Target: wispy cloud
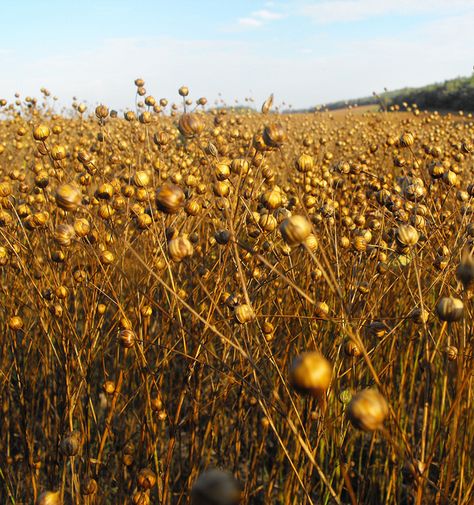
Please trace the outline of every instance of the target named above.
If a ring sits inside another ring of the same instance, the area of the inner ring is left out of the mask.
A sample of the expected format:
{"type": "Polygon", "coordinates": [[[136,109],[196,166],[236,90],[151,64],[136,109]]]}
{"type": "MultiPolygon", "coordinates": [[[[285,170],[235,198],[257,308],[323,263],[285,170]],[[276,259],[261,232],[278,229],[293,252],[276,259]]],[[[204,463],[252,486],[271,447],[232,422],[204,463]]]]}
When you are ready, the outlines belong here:
{"type": "MultiPolygon", "coordinates": [[[[237,22],[238,26],[246,28],[257,28],[262,26],[267,23],[281,19],[285,16],[281,13],[273,10],[267,9],[260,9],[262,10],[253,11],[248,17],[239,18],[237,22]]],[[[268,4],[266,4],[269,8],[268,4]]]]}
{"type": "Polygon", "coordinates": [[[260,20],[252,17],[247,17],[243,18],[239,18],[238,21],[238,25],[244,27],[258,27],[262,25],[264,23],[260,20]]]}
{"type": "Polygon", "coordinates": [[[470,0],[354,0],[324,0],[320,2],[303,3],[299,10],[300,14],[310,17],[314,22],[322,24],[341,22],[350,22],[363,20],[388,15],[413,15],[425,13],[439,14],[445,12],[450,14],[461,11],[474,11],[474,2],[470,0]]]}

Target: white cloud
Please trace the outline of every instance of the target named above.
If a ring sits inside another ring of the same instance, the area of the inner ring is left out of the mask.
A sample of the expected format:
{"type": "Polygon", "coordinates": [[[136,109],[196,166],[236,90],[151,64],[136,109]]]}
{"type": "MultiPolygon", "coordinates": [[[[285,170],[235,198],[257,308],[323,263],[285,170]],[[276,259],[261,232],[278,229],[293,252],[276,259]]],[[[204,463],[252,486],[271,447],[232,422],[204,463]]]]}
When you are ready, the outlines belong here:
{"type": "Polygon", "coordinates": [[[329,23],[357,21],[387,15],[409,15],[425,13],[429,13],[434,14],[444,12],[451,14],[457,11],[473,11],[474,7],[474,2],[471,0],[324,0],[320,2],[306,3],[301,4],[299,11],[302,14],[311,18],[314,22],[322,24],[329,23]]]}
{"type": "Polygon", "coordinates": [[[281,13],[273,12],[269,10],[262,10],[256,11],[252,13],[252,17],[270,21],[275,20],[281,19],[283,16],[281,13]]]}
{"type": "Polygon", "coordinates": [[[253,12],[247,17],[237,19],[237,25],[242,28],[256,28],[260,27],[265,24],[277,20],[281,19],[285,16],[278,12],[272,10],[266,9],[262,9],[253,12]]]}
{"type": "Polygon", "coordinates": [[[244,18],[239,18],[238,21],[238,25],[244,27],[259,27],[264,23],[258,19],[250,17],[246,17],[244,18]]]}

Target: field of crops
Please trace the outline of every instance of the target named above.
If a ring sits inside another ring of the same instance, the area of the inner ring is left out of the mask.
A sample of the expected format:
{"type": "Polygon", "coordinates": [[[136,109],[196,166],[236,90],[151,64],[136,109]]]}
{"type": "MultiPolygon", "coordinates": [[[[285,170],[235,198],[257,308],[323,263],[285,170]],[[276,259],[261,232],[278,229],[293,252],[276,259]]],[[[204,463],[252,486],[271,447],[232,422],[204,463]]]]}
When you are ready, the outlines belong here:
{"type": "Polygon", "coordinates": [[[402,112],[348,111],[279,115],[268,98],[260,111],[213,109],[181,87],[175,105],[146,94],[143,81],[136,79],[136,105],[126,113],[74,103],[70,111],[58,114],[47,89],[39,97],[0,102],[0,329],[0,503],[13,505],[172,504],[214,505],[259,504],[472,504],[474,500],[474,417],[473,304],[471,286],[474,282],[474,122],[468,114],[438,114],[407,105],[402,112]]]}

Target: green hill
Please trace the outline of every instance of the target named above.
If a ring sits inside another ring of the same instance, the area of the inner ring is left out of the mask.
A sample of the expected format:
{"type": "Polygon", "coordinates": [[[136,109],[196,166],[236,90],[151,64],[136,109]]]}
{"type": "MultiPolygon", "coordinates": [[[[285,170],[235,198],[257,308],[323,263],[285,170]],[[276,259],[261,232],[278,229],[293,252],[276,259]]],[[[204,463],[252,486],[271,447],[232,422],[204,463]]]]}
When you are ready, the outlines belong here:
{"type": "Polygon", "coordinates": [[[324,107],[332,110],[345,108],[351,105],[355,105],[362,106],[367,105],[380,104],[382,108],[387,108],[393,105],[402,105],[404,101],[409,104],[416,103],[420,109],[441,109],[474,111],[474,74],[469,77],[460,77],[442,82],[416,88],[409,87],[392,91],[386,91],[382,93],[369,96],[353,100],[343,100],[324,105],[324,107]]]}

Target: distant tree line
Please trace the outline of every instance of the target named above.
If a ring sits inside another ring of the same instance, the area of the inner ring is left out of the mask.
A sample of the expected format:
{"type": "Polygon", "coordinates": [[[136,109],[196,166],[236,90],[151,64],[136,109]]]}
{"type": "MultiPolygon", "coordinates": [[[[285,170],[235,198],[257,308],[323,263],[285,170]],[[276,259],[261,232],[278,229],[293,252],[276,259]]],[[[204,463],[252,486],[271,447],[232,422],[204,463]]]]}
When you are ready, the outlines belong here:
{"type": "Polygon", "coordinates": [[[417,88],[405,88],[381,93],[353,100],[343,100],[331,103],[324,106],[311,108],[311,110],[324,109],[334,110],[356,105],[358,106],[379,105],[383,108],[388,108],[392,105],[401,105],[405,102],[410,105],[414,103],[421,109],[444,109],[455,110],[474,111],[474,75],[467,77],[460,77],[453,79],[447,80],[441,83],[436,83],[417,88]]]}

